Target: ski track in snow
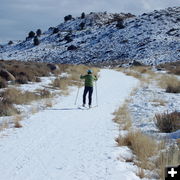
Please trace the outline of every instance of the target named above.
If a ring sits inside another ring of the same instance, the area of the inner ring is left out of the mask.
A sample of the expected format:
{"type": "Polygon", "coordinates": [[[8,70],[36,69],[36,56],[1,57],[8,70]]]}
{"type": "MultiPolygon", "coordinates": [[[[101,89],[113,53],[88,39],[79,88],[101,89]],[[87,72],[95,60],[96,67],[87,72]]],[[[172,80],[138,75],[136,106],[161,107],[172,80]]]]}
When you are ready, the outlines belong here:
{"type": "MultiPolygon", "coordinates": [[[[121,179],[126,180],[134,180],[139,179],[132,170],[133,168],[126,163],[117,160],[117,148],[114,140],[118,133],[118,127],[112,120],[113,116],[112,114],[124,101],[138,81],[133,78],[112,70],[101,70],[100,77],[97,83],[98,87],[98,96],[99,106],[86,111],[77,108],[81,104],[82,98],[83,88],[80,89],[77,106],[73,105],[74,103],[77,91],[73,90],[69,96],[57,99],[59,103],[52,107],[31,116],[29,119],[22,121],[23,128],[15,130],[10,129],[5,131],[8,136],[0,137],[0,168],[1,180],[117,180],[121,179]]],[[[96,105],[95,87],[94,89],[93,98],[93,105],[96,105]]]]}

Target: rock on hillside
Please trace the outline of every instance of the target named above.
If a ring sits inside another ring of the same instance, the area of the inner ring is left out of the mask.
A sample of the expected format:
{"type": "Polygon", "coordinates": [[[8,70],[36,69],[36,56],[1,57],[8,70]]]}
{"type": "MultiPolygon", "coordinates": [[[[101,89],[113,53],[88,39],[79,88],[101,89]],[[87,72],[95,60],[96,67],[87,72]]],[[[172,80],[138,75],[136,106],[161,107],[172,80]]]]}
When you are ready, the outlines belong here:
{"type": "Polygon", "coordinates": [[[134,60],[140,63],[151,65],[153,65],[180,60],[180,6],[157,11],[157,10],[150,13],[145,13],[137,17],[130,14],[109,14],[105,12],[103,13],[91,13],[85,16],[85,18],[77,17],[60,24],[56,27],[52,27],[43,33],[39,39],[41,44],[34,46],[33,39],[27,39],[27,40],[9,45],[7,44],[0,48],[1,55],[0,58],[6,59],[29,60],[41,61],[57,63],[71,63],[76,64],[85,63],[114,62],[119,64],[126,63],[130,63],[134,60]]]}

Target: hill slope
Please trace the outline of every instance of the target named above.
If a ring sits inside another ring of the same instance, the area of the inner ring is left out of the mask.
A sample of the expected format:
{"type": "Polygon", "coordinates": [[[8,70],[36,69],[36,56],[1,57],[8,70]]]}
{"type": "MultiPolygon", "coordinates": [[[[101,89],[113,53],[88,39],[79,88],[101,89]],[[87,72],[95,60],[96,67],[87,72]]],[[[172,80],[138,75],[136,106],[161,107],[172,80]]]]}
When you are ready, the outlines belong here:
{"type": "Polygon", "coordinates": [[[137,17],[135,17],[130,14],[121,14],[93,13],[87,14],[84,19],[76,18],[62,23],[55,28],[59,29],[51,28],[43,34],[40,38],[41,43],[37,46],[33,46],[33,40],[31,39],[10,45],[5,45],[1,50],[1,55],[3,59],[33,60],[60,63],[71,63],[75,64],[86,63],[93,63],[111,61],[117,61],[121,64],[123,62],[128,63],[135,60],[145,64],[157,64],[176,61],[180,59],[180,7],[175,7],[157,11],[157,10],[150,13],[145,13],[137,17]],[[119,22],[121,26],[117,27],[117,22],[119,22]],[[121,23],[121,19],[123,19],[123,24],[121,23]]]}

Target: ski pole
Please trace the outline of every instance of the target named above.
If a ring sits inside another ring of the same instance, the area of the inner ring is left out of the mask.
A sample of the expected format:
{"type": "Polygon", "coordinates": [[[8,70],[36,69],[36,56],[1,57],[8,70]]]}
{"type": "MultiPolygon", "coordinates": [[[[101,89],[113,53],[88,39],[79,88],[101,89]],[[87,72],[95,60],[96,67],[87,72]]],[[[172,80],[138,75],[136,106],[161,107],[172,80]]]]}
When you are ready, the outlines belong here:
{"type": "Polygon", "coordinates": [[[96,94],[96,103],[98,107],[98,99],[97,88],[97,84],[95,80],[95,84],[96,94]]]}
{"type": "Polygon", "coordinates": [[[75,105],[76,105],[78,97],[80,87],[78,85],[78,89],[75,101],[75,105]]]}

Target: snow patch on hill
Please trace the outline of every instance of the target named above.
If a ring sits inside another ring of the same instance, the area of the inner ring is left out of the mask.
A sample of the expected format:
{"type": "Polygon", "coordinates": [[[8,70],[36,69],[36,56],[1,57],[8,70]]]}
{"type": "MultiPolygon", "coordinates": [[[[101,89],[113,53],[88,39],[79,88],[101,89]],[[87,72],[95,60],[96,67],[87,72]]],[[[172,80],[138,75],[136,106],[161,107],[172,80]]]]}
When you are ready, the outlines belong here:
{"type": "Polygon", "coordinates": [[[134,17],[129,14],[109,14],[105,12],[103,13],[89,13],[84,19],[76,18],[63,23],[57,26],[59,32],[53,33],[54,27],[44,32],[40,39],[41,42],[39,46],[33,46],[33,40],[31,39],[10,45],[5,45],[0,49],[1,55],[0,57],[4,59],[32,60],[44,62],[65,63],[81,64],[82,63],[99,63],[111,61],[118,61],[119,64],[126,63],[130,63],[134,60],[138,61],[141,63],[151,65],[156,65],[162,63],[176,61],[180,59],[180,6],[157,11],[157,10],[150,13],[145,13],[137,17],[134,17]],[[117,21],[121,21],[123,19],[124,28],[120,28],[116,27],[117,21]],[[67,41],[67,35],[69,39],[67,41]]]}

